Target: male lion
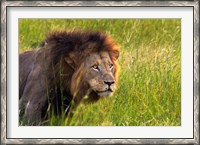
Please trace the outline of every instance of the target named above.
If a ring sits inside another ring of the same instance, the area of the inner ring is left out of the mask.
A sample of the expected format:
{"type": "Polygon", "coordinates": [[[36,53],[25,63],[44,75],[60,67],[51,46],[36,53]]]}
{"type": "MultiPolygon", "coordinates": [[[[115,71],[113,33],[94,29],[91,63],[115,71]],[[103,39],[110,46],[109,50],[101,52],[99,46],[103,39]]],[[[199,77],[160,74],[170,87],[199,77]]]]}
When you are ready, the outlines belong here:
{"type": "MultiPolygon", "coordinates": [[[[32,125],[41,125],[41,123],[47,116],[47,111],[50,109],[57,113],[65,112],[67,114],[69,111],[69,107],[73,106],[73,110],[83,99],[85,95],[89,97],[83,102],[94,102],[102,97],[109,96],[113,93],[116,88],[117,78],[117,66],[116,61],[119,55],[119,51],[117,46],[113,40],[110,37],[99,32],[83,31],[73,30],[75,31],[53,31],[48,34],[46,38],[45,43],[41,48],[35,51],[31,51],[25,52],[19,55],[19,81],[20,117],[26,118],[27,124],[32,125]]],[[[70,116],[71,118],[73,113],[72,112],[70,116]]]]}

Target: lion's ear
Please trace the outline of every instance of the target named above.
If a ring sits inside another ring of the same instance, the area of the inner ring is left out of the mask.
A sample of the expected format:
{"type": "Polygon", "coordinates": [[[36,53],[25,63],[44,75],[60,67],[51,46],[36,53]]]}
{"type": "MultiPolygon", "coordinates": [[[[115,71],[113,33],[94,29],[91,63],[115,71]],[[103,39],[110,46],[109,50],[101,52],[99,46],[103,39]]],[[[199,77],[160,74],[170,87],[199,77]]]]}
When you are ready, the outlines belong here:
{"type": "Polygon", "coordinates": [[[73,54],[70,54],[70,55],[64,58],[68,65],[73,69],[75,69],[77,64],[75,58],[73,54]]]}
{"type": "Polygon", "coordinates": [[[112,59],[117,60],[119,56],[119,51],[117,50],[113,50],[111,53],[111,55],[112,59]]]}
{"type": "Polygon", "coordinates": [[[75,65],[73,61],[68,57],[66,57],[64,58],[67,63],[71,68],[75,69],[75,65]]]}

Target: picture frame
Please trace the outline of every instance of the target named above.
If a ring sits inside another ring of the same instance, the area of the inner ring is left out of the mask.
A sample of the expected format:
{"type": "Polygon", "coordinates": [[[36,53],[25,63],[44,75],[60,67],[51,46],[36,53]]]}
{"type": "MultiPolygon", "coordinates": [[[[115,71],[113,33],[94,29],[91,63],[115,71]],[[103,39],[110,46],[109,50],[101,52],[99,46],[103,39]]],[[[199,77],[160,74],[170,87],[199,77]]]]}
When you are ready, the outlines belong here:
{"type": "Polygon", "coordinates": [[[2,1],[1,4],[1,67],[1,143],[4,144],[52,144],[56,143],[67,144],[114,144],[118,143],[123,144],[199,144],[199,30],[199,1],[61,1],[63,2],[55,1],[2,1]],[[106,8],[113,7],[121,8],[124,7],[134,7],[141,8],[156,7],[154,8],[171,7],[175,8],[182,7],[189,7],[193,9],[193,72],[193,119],[193,137],[169,138],[165,138],[155,137],[151,138],[145,137],[137,138],[123,137],[111,138],[113,137],[104,138],[106,137],[100,138],[80,137],[74,138],[55,138],[51,137],[47,138],[46,137],[36,138],[20,138],[16,137],[10,138],[8,136],[8,132],[12,132],[12,126],[8,127],[9,122],[8,117],[9,114],[8,109],[8,104],[7,97],[9,93],[8,90],[8,81],[13,81],[8,78],[10,72],[7,70],[9,62],[8,55],[8,47],[8,37],[7,35],[9,22],[7,13],[9,8],[13,8],[14,7],[20,7],[20,9],[27,7],[67,7],[108,7],[106,8]]]}

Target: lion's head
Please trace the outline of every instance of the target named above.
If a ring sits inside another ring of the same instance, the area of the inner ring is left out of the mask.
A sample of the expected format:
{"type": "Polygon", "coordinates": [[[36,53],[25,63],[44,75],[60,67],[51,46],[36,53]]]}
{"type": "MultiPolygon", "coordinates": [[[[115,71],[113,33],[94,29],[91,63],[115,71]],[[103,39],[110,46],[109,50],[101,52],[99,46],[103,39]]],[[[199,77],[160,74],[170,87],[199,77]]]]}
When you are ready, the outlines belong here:
{"type": "Polygon", "coordinates": [[[104,51],[106,52],[101,52],[93,54],[87,57],[86,63],[85,67],[87,67],[87,72],[85,76],[85,78],[90,87],[90,89],[97,93],[100,96],[108,96],[112,94],[116,87],[116,83],[114,75],[115,75],[116,67],[113,62],[109,56],[108,52],[104,51]]]}
{"type": "Polygon", "coordinates": [[[81,64],[83,65],[82,73],[84,72],[83,78],[82,78],[85,84],[86,83],[88,86],[88,91],[94,91],[97,95],[102,96],[108,96],[112,94],[115,91],[116,87],[117,80],[116,79],[117,76],[116,75],[117,67],[110,57],[108,52],[107,51],[103,51],[98,53],[93,53],[86,57],[85,61],[81,64]]]}
{"type": "MultiPolygon", "coordinates": [[[[48,45],[48,43],[52,43],[51,47],[54,47],[54,54],[56,45],[56,51],[63,54],[62,58],[64,58],[64,60],[67,65],[65,68],[67,74],[72,71],[71,76],[70,91],[73,96],[81,96],[93,94],[99,97],[105,96],[109,96],[115,91],[117,82],[117,78],[118,66],[116,62],[119,56],[119,52],[118,47],[114,41],[108,34],[102,34],[101,32],[81,31],[74,31],[70,32],[62,31],[52,31],[46,41],[48,45]]],[[[57,59],[55,61],[59,62],[57,59]]],[[[57,57],[55,56],[54,60],[57,57]]]]}

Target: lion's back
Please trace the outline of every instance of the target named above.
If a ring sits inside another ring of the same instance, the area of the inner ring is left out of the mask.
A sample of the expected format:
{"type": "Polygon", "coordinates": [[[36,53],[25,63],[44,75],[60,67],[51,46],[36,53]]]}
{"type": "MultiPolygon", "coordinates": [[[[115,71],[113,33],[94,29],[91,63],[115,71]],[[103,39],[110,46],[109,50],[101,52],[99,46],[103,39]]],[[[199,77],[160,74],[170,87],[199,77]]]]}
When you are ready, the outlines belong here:
{"type": "Polygon", "coordinates": [[[34,56],[35,52],[33,51],[29,51],[25,52],[19,55],[19,67],[20,65],[19,70],[19,89],[20,87],[19,92],[19,96],[21,99],[21,97],[23,93],[24,88],[26,84],[26,81],[34,65],[34,56]]]}

